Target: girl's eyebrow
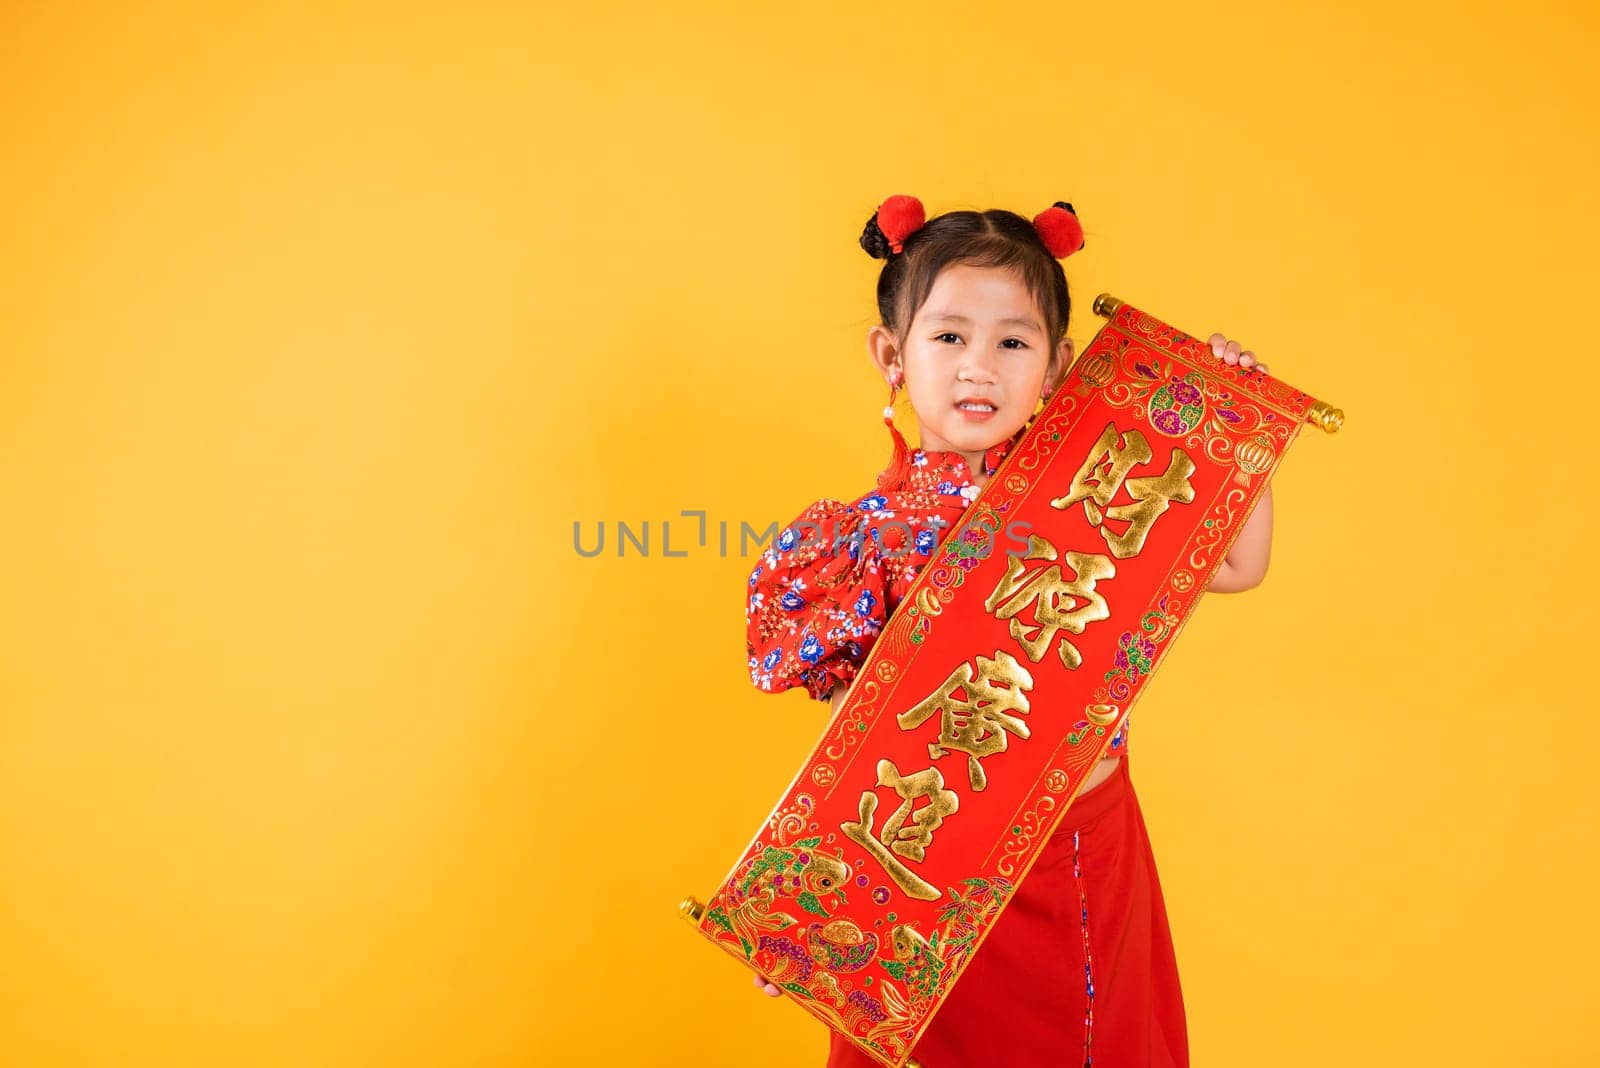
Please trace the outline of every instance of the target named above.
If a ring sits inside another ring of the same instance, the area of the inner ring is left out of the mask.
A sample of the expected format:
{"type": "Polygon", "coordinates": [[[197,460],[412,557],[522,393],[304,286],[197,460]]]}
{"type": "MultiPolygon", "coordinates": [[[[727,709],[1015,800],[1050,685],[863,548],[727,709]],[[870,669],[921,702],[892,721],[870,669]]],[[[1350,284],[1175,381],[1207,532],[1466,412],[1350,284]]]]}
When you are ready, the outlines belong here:
{"type": "MultiPolygon", "coordinates": [[[[929,316],[930,321],[947,321],[965,324],[970,324],[971,320],[964,316],[947,312],[936,312],[929,316]]],[[[1038,326],[1035,320],[1024,317],[1007,317],[997,321],[1004,325],[1015,325],[1037,330],[1038,326]]]]}

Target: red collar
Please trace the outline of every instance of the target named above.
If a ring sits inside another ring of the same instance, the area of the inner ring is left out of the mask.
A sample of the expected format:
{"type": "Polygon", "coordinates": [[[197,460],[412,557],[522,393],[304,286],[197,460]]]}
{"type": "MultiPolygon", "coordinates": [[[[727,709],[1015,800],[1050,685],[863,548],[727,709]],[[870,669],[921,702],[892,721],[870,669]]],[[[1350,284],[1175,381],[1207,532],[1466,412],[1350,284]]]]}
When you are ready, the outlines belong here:
{"type": "MultiPolygon", "coordinates": [[[[969,465],[960,452],[951,450],[926,450],[919,448],[911,451],[907,468],[907,483],[935,489],[948,482],[945,492],[957,491],[975,485],[969,465]]],[[[1013,436],[985,450],[983,461],[985,477],[992,476],[998,469],[1005,457],[1021,438],[1027,429],[1026,425],[1013,436]]]]}

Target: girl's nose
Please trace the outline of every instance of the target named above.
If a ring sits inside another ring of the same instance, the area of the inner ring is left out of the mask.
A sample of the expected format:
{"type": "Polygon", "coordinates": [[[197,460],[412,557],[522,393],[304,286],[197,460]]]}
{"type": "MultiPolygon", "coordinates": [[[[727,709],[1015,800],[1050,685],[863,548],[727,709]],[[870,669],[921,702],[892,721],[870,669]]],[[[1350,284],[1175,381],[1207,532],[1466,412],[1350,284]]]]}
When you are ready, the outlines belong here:
{"type": "Polygon", "coordinates": [[[965,381],[992,382],[996,380],[997,354],[975,344],[965,350],[958,371],[958,378],[965,381]]]}

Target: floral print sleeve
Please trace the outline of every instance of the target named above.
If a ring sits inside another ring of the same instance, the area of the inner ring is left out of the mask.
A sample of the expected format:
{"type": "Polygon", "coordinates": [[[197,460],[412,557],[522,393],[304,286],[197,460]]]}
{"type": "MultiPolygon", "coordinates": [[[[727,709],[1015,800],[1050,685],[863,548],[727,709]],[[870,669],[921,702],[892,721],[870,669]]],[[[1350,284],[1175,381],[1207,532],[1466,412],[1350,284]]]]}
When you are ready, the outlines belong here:
{"type": "Polygon", "coordinates": [[[838,683],[852,681],[888,617],[888,571],[880,554],[880,536],[872,520],[882,507],[884,498],[871,495],[851,504],[827,498],[815,502],[783,530],[761,556],[748,578],[747,627],[747,657],[752,682],[760,689],[773,693],[801,685],[816,700],[827,701],[838,683]]]}
{"type": "MultiPolygon", "coordinates": [[[[877,481],[877,489],[849,503],[827,498],[816,501],[784,529],[762,553],[747,582],[747,659],[751,680],[763,692],[778,692],[798,686],[820,701],[827,701],[838,684],[852,682],[885,626],[943,540],[943,533],[960,523],[970,502],[981,493],[966,459],[959,452],[912,450],[903,466],[889,468],[877,481]]],[[[992,477],[1023,431],[987,450],[983,458],[984,473],[992,477]]],[[[1131,717],[1126,716],[1107,748],[1107,757],[1125,753],[1131,717]]]]}

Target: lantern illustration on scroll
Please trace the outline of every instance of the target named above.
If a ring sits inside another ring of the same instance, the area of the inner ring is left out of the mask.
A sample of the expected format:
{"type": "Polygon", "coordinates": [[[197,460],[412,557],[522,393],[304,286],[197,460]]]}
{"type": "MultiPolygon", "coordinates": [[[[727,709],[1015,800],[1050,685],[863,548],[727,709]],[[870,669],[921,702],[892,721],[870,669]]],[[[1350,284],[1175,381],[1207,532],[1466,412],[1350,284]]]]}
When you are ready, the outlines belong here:
{"type": "Polygon", "coordinates": [[[1237,445],[1234,456],[1237,469],[1234,479],[1235,484],[1248,485],[1251,477],[1270,469],[1276,458],[1270,437],[1262,433],[1237,445]]]}
{"type": "Polygon", "coordinates": [[[1080,396],[1102,388],[1116,378],[1116,361],[1110,353],[1102,349],[1084,354],[1073,368],[1074,375],[1082,380],[1077,387],[1080,396]]]}

